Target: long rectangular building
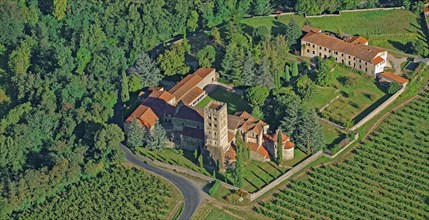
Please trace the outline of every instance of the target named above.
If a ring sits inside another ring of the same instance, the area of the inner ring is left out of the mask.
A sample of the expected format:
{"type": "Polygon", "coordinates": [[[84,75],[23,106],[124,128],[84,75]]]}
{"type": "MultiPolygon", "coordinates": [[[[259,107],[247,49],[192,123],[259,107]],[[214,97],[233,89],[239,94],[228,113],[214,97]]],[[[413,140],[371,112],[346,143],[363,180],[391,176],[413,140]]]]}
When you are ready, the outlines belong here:
{"type": "Polygon", "coordinates": [[[368,42],[365,38],[358,36],[353,37],[346,41],[330,35],[316,31],[307,29],[302,31],[307,32],[301,40],[301,55],[307,57],[314,57],[318,56],[322,58],[326,58],[333,57],[336,62],[344,64],[353,68],[374,76],[378,73],[383,72],[386,65],[387,51],[381,48],[366,45],[368,42]]]}

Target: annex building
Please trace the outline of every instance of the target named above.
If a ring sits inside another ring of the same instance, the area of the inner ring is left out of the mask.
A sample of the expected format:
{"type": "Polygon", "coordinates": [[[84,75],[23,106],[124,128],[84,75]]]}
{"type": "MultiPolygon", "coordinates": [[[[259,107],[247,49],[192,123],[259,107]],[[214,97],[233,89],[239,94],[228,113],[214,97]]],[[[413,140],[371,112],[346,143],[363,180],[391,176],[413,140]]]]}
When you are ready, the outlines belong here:
{"type": "Polygon", "coordinates": [[[147,93],[141,93],[140,99],[141,103],[137,108],[125,121],[125,128],[134,119],[142,126],[146,128],[150,131],[157,121],[165,128],[172,146],[178,147],[189,150],[196,150],[202,153],[204,157],[204,164],[213,167],[217,167],[222,171],[236,160],[236,152],[235,139],[237,133],[241,135],[250,153],[250,158],[256,160],[264,162],[272,160],[276,157],[278,135],[282,135],[283,155],[283,160],[291,160],[294,156],[294,143],[291,142],[289,137],[283,133],[273,132],[269,130],[269,125],[263,121],[255,118],[250,114],[246,112],[238,112],[232,115],[227,113],[227,103],[212,101],[205,106],[204,110],[194,106],[207,96],[205,89],[207,86],[216,82],[218,75],[214,68],[200,68],[195,72],[188,75],[174,86],[174,87],[167,91],[162,88],[151,88],[147,93]]]}
{"type": "Polygon", "coordinates": [[[301,55],[307,57],[314,57],[318,56],[322,58],[326,58],[333,57],[336,62],[344,64],[355,69],[366,73],[370,75],[375,76],[379,73],[383,72],[386,65],[387,51],[384,49],[368,45],[368,40],[360,36],[349,37],[342,39],[321,32],[321,30],[310,26],[304,26],[303,30],[304,35],[301,40],[301,55]]]}

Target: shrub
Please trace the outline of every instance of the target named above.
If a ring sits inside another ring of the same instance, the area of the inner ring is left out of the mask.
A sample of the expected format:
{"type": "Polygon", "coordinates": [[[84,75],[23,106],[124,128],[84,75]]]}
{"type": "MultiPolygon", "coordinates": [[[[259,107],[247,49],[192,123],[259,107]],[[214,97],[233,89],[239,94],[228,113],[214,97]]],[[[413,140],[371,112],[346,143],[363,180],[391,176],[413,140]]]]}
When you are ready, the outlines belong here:
{"type": "Polygon", "coordinates": [[[212,186],[209,190],[209,195],[213,196],[219,189],[221,184],[219,180],[215,180],[214,184],[212,186]]]}
{"type": "Polygon", "coordinates": [[[388,93],[389,94],[394,94],[399,90],[401,89],[401,85],[400,84],[395,82],[391,82],[390,84],[389,82],[388,93]]]}

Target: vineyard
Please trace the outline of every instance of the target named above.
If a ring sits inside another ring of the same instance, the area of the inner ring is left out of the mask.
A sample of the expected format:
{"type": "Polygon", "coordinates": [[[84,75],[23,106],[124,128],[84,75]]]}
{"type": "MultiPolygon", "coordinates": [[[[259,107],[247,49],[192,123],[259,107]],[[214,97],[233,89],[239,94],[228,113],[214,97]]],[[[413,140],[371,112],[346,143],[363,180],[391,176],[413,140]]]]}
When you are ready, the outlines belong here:
{"type": "Polygon", "coordinates": [[[159,178],[142,171],[131,169],[117,168],[112,171],[104,173],[98,178],[90,179],[86,181],[82,181],[64,192],[41,204],[22,213],[16,213],[14,219],[58,219],[61,215],[61,219],[165,219],[173,208],[174,205],[179,203],[173,192],[172,187],[159,178]]]}
{"type": "Polygon", "coordinates": [[[424,93],[417,99],[388,117],[364,142],[359,148],[355,150],[350,158],[335,165],[317,168],[308,172],[308,178],[292,182],[284,189],[275,195],[273,199],[264,203],[255,209],[260,213],[276,219],[294,219],[299,218],[312,219],[316,218],[325,219],[429,219],[429,124],[429,93],[424,93]]]}

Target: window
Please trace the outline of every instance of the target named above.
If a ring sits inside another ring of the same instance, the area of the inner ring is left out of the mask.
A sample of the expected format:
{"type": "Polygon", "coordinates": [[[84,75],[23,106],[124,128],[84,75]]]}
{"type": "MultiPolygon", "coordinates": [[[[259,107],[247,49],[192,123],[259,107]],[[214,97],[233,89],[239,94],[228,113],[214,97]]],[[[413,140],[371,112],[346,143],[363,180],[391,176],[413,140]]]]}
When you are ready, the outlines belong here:
{"type": "Polygon", "coordinates": [[[320,52],[319,51],[319,56],[322,56],[320,52]]]}
{"type": "Polygon", "coordinates": [[[329,56],[325,55],[324,54],[324,58],[327,58],[329,56]]]}
{"type": "Polygon", "coordinates": [[[313,48],[315,48],[315,45],[313,45],[313,48]]]}
{"type": "Polygon", "coordinates": [[[309,49],[307,49],[307,53],[309,53],[309,49]]]}
{"type": "Polygon", "coordinates": [[[313,54],[315,54],[315,51],[313,51],[313,54]]]}
{"type": "Polygon", "coordinates": [[[348,61],[348,65],[351,65],[351,63],[352,62],[348,61]]]}
{"type": "Polygon", "coordinates": [[[329,53],[331,53],[331,50],[329,50],[329,53]]]}
{"type": "Polygon", "coordinates": [[[322,48],[320,45],[319,47],[320,51],[322,48]]]}
{"type": "Polygon", "coordinates": [[[325,49],[324,47],[324,51],[327,51],[326,47],[325,49]]]}
{"type": "Polygon", "coordinates": [[[349,59],[351,59],[351,56],[348,56],[349,59]]]}

